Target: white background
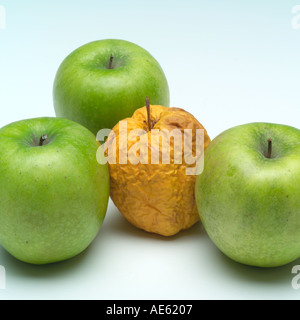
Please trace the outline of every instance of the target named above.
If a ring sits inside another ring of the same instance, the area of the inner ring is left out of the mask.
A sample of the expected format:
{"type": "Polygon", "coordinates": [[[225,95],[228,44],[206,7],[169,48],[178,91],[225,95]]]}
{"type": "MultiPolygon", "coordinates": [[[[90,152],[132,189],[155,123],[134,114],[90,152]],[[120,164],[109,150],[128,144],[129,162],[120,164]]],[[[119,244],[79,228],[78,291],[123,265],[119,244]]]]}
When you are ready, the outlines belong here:
{"type": "MultiPolygon", "coordinates": [[[[148,50],[160,63],[166,74],[170,88],[172,106],[183,108],[192,113],[206,128],[211,138],[232,126],[257,121],[264,121],[291,125],[299,128],[300,105],[299,101],[300,49],[300,20],[291,9],[299,3],[292,1],[181,1],[166,0],[126,1],[32,1],[0,0],[6,12],[6,28],[0,30],[0,126],[23,119],[44,116],[55,116],[52,101],[52,87],[55,74],[61,62],[71,51],[90,41],[108,38],[117,38],[132,41],[148,50]]],[[[20,262],[0,248],[0,264],[6,269],[6,290],[0,289],[0,299],[299,299],[300,290],[293,289],[291,282],[294,276],[291,272],[293,266],[300,263],[300,259],[282,268],[262,269],[240,265],[225,257],[212,243],[199,223],[189,230],[171,238],[166,238],[146,233],[131,226],[110,202],[105,221],[97,238],[85,252],[69,261],[45,266],[34,266],[20,262]]]]}

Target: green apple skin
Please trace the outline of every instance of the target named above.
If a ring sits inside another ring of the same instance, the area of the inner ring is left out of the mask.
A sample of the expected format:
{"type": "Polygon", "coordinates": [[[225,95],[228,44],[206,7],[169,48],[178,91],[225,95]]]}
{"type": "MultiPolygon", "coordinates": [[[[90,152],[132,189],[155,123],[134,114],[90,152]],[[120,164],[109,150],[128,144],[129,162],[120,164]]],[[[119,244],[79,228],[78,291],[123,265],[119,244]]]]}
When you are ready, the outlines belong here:
{"type": "Polygon", "coordinates": [[[226,256],[242,264],[259,267],[278,267],[289,263],[300,257],[300,130],[289,126],[269,123],[251,123],[232,128],[222,133],[214,139],[205,151],[205,161],[203,173],[197,177],[196,188],[196,199],[200,217],[207,234],[213,242],[226,256]],[[273,140],[271,158],[267,157],[269,137],[273,140]]]}
{"type": "Polygon", "coordinates": [[[124,40],[108,39],[91,42],[80,47],[67,56],[58,69],[54,82],[53,91],[53,97],[56,116],[66,118],[77,122],[85,126],[95,134],[102,129],[112,129],[119,121],[131,116],[136,109],[144,106],[147,95],[152,105],[158,104],[168,107],[170,103],[169,98],[169,89],[166,77],[160,65],[150,53],[136,44],[124,40]],[[113,57],[112,69],[108,69],[111,53],[113,57]]]}
{"type": "Polygon", "coordinates": [[[21,261],[33,264],[46,264],[65,260],[74,257],[86,249],[94,239],[99,231],[105,217],[109,198],[109,178],[108,167],[97,162],[96,155],[99,145],[94,135],[86,128],[69,120],[57,118],[37,118],[15,122],[0,129],[0,244],[12,255],[21,261]],[[49,138],[39,147],[40,137],[45,135],[49,138]]]}

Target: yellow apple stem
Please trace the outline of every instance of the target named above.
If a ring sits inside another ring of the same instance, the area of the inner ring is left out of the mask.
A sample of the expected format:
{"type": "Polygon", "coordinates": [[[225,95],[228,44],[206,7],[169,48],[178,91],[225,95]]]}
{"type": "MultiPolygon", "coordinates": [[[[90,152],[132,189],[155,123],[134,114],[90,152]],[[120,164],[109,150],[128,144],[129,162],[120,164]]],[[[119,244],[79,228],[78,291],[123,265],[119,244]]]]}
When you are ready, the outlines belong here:
{"type": "Polygon", "coordinates": [[[108,69],[112,69],[112,65],[114,57],[112,53],[110,56],[109,66],[108,69]]]}
{"type": "Polygon", "coordinates": [[[42,135],[39,142],[39,146],[43,146],[44,142],[48,139],[48,136],[46,135],[42,135]]]}
{"type": "Polygon", "coordinates": [[[150,98],[146,97],[146,106],[147,110],[148,126],[148,130],[151,131],[152,129],[151,111],[150,106],[149,99],[150,98]]]}
{"type": "Polygon", "coordinates": [[[272,140],[270,137],[268,140],[268,151],[266,156],[269,160],[271,158],[272,154],[272,140]]]}

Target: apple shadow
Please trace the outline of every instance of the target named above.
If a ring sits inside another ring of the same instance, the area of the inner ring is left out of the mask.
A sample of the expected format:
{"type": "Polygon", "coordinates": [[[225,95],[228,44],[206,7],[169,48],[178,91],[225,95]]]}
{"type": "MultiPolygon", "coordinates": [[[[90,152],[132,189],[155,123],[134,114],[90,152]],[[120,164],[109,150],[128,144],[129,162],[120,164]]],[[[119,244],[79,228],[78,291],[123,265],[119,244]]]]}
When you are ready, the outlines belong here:
{"type": "Polygon", "coordinates": [[[57,277],[62,277],[66,274],[70,275],[69,274],[79,269],[84,262],[89,250],[89,247],[82,252],[76,256],[67,260],[48,264],[41,265],[37,265],[24,262],[19,260],[13,256],[0,246],[0,255],[1,259],[0,264],[3,265],[8,272],[15,277],[40,278],[49,278],[54,276],[57,277]]]}
{"type": "Polygon", "coordinates": [[[129,222],[127,220],[120,212],[115,206],[109,213],[112,217],[111,222],[105,227],[110,230],[107,232],[114,232],[119,234],[128,236],[133,237],[148,239],[153,239],[159,241],[173,241],[178,239],[182,239],[182,238],[195,236],[198,237],[202,235],[207,234],[206,233],[200,221],[188,229],[181,231],[175,235],[171,236],[165,236],[145,231],[136,227],[129,222]]]}
{"type": "Polygon", "coordinates": [[[105,245],[105,241],[99,241],[100,237],[105,236],[105,229],[102,225],[100,229],[95,238],[85,250],[73,257],[62,261],[46,264],[39,265],[27,263],[17,259],[2,247],[0,245],[0,265],[3,265],[8,272],[15,277],[22,277],[43,278],[45,279],[53,277],[62,277],[62,278],[66,275],[71,275],[77,273],[81,268],[85,269],[85,265],[89,264],[89,261],[93,254],[97,254],[97,257],[101,256],[100,252],[104,249],[105,245]]]}
{"type": "Polygon", "coordinates": [[[214,257],[219,266],[221,266],[223,272],[225,272],[228,276],[236,279],[239,281],[255,283],[260,284],[265,284],[270,286],[274,285],[274,289],[279,284],[285,285],[289,285],[293,277],[291,271],[294,265],[300,265],[300,258],[288,264],[282,266],[265,268],[246,265],[235,261],[228,257],[224,254],[215,246],[215,253],[214,257]]]}
{"type": "MultiPolygon", "coordinates": [[[[300,258],[290,263],[280,267],[268,268],[255,267],[242,264],[231,259],[224,254],[212,243],[212,257],[213,263],[215,263],[222,269],[222,273],[226,274],[230,277],[242,282],[247,282],[277,286],[278,284],[289,285],[293,277],[291,273],[293,266],[300,265],[300,258]]],[[[208,236],[201,222],[200,221],[189,229],[181,231],[176,235],[169,237],[162,236],[139,229],[128,222],[122,215],[116,207],[111,210],[110,214],[114,216],[107,227],[107,232],[114,232],[128,236],[133,237],[162,241],[175,241],[179,239],[187,238],[192,241],[196,239],[200,246],[199,238],[207,240],[208,236]]]]}

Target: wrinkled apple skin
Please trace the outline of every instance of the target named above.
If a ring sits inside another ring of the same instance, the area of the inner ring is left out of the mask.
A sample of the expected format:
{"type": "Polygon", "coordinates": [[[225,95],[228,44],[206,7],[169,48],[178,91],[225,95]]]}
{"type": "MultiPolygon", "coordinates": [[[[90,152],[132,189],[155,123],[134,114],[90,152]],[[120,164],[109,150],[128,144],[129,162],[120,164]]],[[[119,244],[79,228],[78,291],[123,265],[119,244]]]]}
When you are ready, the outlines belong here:
{"type": "MultiPolygon", "coordinates": [[[[124,133],[120,123],[116,125],[107,140],[107,146],[115,145],[116,163],[109,162],[109,167],[111,182],[111,199],[122,214],[131,224],[142,230],[164,236],[173,236],[183,230],[188,229],[200,220],[197,210],[195,198],[195,189],[196,175],[187,175],[187,168],[195,167],[196,164],[186,164],[182,149],[174,151],[174,141],[169,144],[170,150],[163,148],[162,141],[159,136],[163,130],[170,132],[175,129],[181,131],[183,140],[185,129],[190,129],[194,135],[190,150],[195,154],[197,139],[195,139],[197,129],[204,131],[203,142],[199,141],[204,150],[209,143],[210,139],[205,129],[196,118],[186,111],[178,108],[169,108],[158,105],[151,105],[151,118],[153,125],[152,131],[148,131],[148,119],[146,107],[136,110],[130,118],[124,119],[127,124],[128,138],[133,130],[141,130],[145,133],[146,139],[139,140],[141,162],[134,164],[130,158],[125,165],[120,159],[123,155],[130,155],[130,151],[136,143],[135,139],[130,139],[125,143],[121,143],[121,137],[124,133]],[[157,164],[150,163],[155,149],[159,150],[161,156],[157,164]],[[170,163],[164,163],[162,159],[165,152],[170,154],[170,163]],[[181,164],[174,162],[175,155],[181,158],[181,164]],[[153,140],[158,142],[156,145],[153,140]]],[[[108,150],[106,154],[110,159],[108,150]]]]}

